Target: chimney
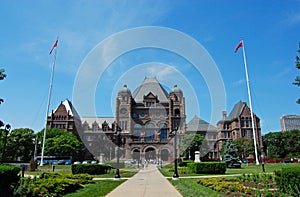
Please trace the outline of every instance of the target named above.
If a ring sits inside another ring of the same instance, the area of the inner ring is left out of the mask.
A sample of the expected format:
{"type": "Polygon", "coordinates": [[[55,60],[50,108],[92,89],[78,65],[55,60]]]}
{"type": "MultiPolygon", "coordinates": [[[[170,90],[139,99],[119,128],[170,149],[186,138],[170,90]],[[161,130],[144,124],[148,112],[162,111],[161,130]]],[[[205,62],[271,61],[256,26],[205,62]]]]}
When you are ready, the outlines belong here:
{"type": "Polygon", "coordinates": [[[227,115],[226,111],[222,111],[223,120],[225,120],[227,116],[227,115]]]}

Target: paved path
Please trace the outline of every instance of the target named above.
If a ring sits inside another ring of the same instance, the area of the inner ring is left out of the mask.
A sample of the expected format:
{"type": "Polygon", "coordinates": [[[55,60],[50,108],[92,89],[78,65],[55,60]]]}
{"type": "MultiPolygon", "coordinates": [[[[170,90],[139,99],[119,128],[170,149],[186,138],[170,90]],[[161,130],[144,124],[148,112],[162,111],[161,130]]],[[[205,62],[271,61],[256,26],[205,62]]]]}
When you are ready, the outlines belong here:
{"type": "Polygon", "coordinates": [[[181,197],[180,193],[176,190],[168,180],[160,173],[156,167],[156,165],[150,165],[145,169],[140,170],[136,175],[135,175],[119,186],[107,195],[107,197],[156,197],[160,196],[167,197],[181,197]]]}

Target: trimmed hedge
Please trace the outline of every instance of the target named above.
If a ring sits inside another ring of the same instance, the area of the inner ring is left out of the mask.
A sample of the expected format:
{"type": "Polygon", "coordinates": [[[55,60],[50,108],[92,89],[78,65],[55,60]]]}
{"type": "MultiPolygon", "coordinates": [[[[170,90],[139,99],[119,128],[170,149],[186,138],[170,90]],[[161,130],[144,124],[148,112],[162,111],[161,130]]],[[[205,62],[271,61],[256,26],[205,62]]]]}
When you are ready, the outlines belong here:
{"type": "Polygon", "coordinates": [[[93,182],[91,175],[84,174],[76,175],[56,173],[42,173],[39,178],[22,178],[19,183],[18,187],[14,190],[14,197],[33,196],[52,196],[50,197],[62,196],[68,193],[71,193],[83,187],[83,185],[93,182]]]}
{"type": "Polygon", "coordinates": [[[225,174],[226,170],[226,163],[216,162],[198,162],[196,163],[188,163],[187,166],[191,172],[198,174],[225,174]]]}
{"type": "Polygon", "coordinates": [[[179,166],[182,167],[187,167],[188,163],[192,163],[195,161],[191,160],[181,160],[183,161],[179,162],[179,166]]]}
{"type": "Polygon", "coordinates": [[[18,182],[20,178],[18,175],[19,171],[20,173],[20,168],[16,166],[10,165],[0,165],[0,195],[7,196],[12,196],[13,189],[18,182]]]}
{"type": "Polygon", "coordinates": [[[278,187],[281,192],[288,194],[291,196],[299,196],[300,194],[300,167],[293,167],[291,168],[283,168],[283,169],[279,171],[275,171],[275,176],[276,174],[275,180],[278,187]]]}
{"type": "Polygon", "coordinates": [[[72,174],[79,174],[86,173],[91,175],[104,174],[109,173],[109,172],[112,167],[110,165],[100,164],[75,164],[77,165],[72,165],[71,170],[72,170],[72,174]]]}

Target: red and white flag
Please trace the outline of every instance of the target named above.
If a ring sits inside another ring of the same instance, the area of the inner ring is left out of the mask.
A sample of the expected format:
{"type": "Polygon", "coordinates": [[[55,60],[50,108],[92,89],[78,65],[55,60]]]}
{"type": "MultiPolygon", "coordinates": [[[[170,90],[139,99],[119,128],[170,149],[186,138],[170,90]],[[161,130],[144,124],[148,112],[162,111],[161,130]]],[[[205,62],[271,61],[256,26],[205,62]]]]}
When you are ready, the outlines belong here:
{"type": "Polygon", "coordinates": [[[49,54],[50,55],[51,55],[53,50],[55,49],[53,48],[56,48],[58,44],[58,39],[57,39],[50,51],[49,54]]]}
{"type": "Polygon", "coordinates": [[[244,46],[243,41],[240,41],[240,42],[235,49],[235,52],[236,54],[239,48],[244,46]]]}

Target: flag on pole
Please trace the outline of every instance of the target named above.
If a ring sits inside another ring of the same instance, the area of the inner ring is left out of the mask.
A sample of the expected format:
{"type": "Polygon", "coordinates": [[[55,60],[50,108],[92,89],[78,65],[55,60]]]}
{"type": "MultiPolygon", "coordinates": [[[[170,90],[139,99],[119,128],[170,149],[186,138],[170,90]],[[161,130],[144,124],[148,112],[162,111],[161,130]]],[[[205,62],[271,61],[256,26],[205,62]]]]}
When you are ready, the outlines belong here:
{"type": "Polygon", "coordinates": [[[236,48],[235,49],[235,53],[237,53],[238,49],[241,47],[243,47],[243,41],[240,41],[240,42],[236,48]]]}
{"type": "Polygon", "coordinates": [[[58,39],[57,39],[50,51],[49,54],[50,56],[52,53],[53,49],[57,47],[58,43],[58,39]]]}

